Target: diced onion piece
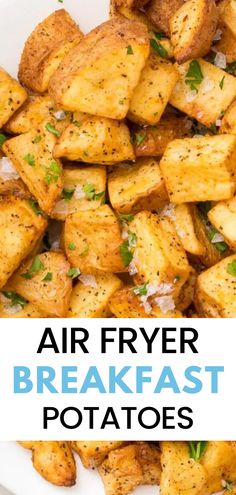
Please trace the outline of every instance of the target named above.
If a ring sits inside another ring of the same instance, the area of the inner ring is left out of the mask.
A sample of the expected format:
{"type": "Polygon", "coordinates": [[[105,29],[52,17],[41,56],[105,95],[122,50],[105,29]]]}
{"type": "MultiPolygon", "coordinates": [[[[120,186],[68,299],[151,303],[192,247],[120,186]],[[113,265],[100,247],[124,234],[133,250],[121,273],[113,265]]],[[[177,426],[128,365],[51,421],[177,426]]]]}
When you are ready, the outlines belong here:
{"type": "Polygon", "coordinates": [[[2,157],[0,160],[0,178],[6,181],[11,180],[16,180],[20,178],[20,176],[16,170],[12,162],[9,158],[5,157],[2,157]]]}
{"type": "Polygon", "coordinates": [[[217,53],[214,60],[214,65],[222,69],[225,69],[227,66],[227,62],[225,54],[224,54],[221,52],[217,52],[217,53]]]}
{"type": "Polygon", "coordinates": [[[163,296],[155,298],[155,301],[154,301],[163,313],[165,313],[167,312],[175,309],[175,304],[174,300],[172,296],[163,296]]]}
{"type": "Polygon", "coordinates": [[[95,276],[88,274],[90,275],[84,274],[83,274],[79,276],[79,279],[82,284],[86,286],[88,286],[93,288],[97,288],[97,284],[95,276]]]}

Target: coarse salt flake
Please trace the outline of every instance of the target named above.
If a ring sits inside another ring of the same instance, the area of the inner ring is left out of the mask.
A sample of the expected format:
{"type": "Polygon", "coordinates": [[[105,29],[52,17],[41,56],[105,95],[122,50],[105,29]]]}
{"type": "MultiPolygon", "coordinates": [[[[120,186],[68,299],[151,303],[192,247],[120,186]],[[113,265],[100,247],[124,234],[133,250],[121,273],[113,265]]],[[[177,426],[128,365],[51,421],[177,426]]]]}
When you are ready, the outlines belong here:
{"type": "Polygon", "coordinates": [[[2,157],[0,160],[0,177],[4,180],[6,181],[11,180],[15,180],[19,179],[20,176],[16,170],[12,162],[9,158],[5,157],[2,157]]]}
{"type": "Polygon", "coordinates": [[[159,297],[156,297],[154,301],[163,313],[165,313],[167,312],[175,309],[175,304],[174,300],[172,296],[163,296],[159,297]]]}
{"type": "Polygon", "coordinates": [[[203,80],[202,85],[202,89],[204,93],[207,93],[213,90],[215,86],[215,84],[213,80],[209,78],[205,77],[203,80]]]}
{"type": "Polygon", "coordinates": [[[73,197],[76,199],[82,199],[86,197],[86,195],[81,186],[77,185],[73,194],[73,197]]]}
{"type": "Polygon", "coordinates": [[[54,115],[57,120],[60,121],[65,119],[67,115],[66,115],[65,111],[61,110],[59,110],[55,112],[54,115]]]}
{"type": "Polygon", "coordinates": [[[222,69],[225,69],[227,66],[226,55],[221,52],[217,52],[217,53],[214,60],[214,65],[222,69]]]}
{"type": "Polygon", "coordinates": [[[92,275],[83,274],[79,276],[79,279],[82,284],[86,286],[92,287],[93,288],[97,288],[97,285],[96,278],[92,275]]]}
{"type": "Polygon", "coordinates": [[[186,98],[186,102],[190,103],[196,99],[197,95],[197,91],[196,90],[192,90],[186,93],[186,95],[185,100],[186,98]]]}

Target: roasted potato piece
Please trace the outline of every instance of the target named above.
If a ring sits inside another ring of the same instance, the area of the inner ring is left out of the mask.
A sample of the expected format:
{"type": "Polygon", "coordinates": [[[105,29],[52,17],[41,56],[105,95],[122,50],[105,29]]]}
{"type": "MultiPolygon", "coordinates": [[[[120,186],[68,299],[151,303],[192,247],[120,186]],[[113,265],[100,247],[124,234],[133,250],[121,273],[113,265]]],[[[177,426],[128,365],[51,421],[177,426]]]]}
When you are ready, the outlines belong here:
{"type": "Polygon", "coordinates": [[[158,124],[154,126],[147,126],[143,127],[135,126],[132,133],[133,137],[134,147],[136,156],[161,156],[164,152],[168,144],[175,139],[191,136],[191,122],[184,117],[176,115],[172,113],[168,113],[163,116],[158,124]]]}
{"type": "Polygon", "coordinates": [[[4,286],[11,275],[17,269],[21,262],[31,251],[43,232],[46,228],[47,222],[41,215],[37,215],[32,208],[27,200],[14,197],[5,197],[0,200],[0,230],[1,234],[0,239],[0,259],[1,263],[0,288],[4,286]]]}
{"type": "Polygon", "coordinates": [[[223,0],[220,7],[220,19],[231,31],[236,38],[236,8],[235,1],[233,0],[223,0]]]}
{"type": "Polygon", "coordinates": [[[8,132],[14,134],[19,134],[27,132],[41,124],[45,120],[51,119],[55,120],[55,125],[59,132],[64,130],[65,127],[69,125],[71,118],[70,114],[64,112],[57,109],[52,99],[47,95],[31,95],[28,99],[20,109],[13,115],[4,128],[8,132]]]}
{"type": "Polygon", "coordinates": [[[208,493],[212,494],[213,493],[222,491],[222,482],[228,480],[232,483],[236,481],[236,452],[234,442],[224,441],[209,441],[207,444],[207,448],[204,455],[201,460],[201,463],[205,469],[207,473],[207,485],[208,493]]]}
{"type": "Polygon", "coordinates": [[[58,220],[64,220],[70,214],[79,211],[94,209],[100,206],[105,201],[106,179],[106,171],[105,167],[94,166],[88,167],[76,167],[76,165],[64,169],[63,174],[64,185],[61,198],[55,205],[50,216],[58,220]]]}
{"type": "Polygon", "coordinates": [[[222,234],[230,248],[234,251],[236,250],[236,227],[235,229],[236,223],[236,197],[234,197],[227,201],[222,202],[218,203],[209,211],[208,216],[211,222],[216,228],[222,234]]]}
{"type": "Polygon", "coordinates": [[[182,5],[173,15],[170,20],[170,24],[171,42],[173,47],[175,60],[179,63],[182,63],[192,58],[197,58],[205,56],[209,52],[217,26],[219,14],[214,0],[189,0],[182,5]]]}
{"type": "Polygon", "coordinates": [[[24,88],[3,69],[0,66],[0,129],[2,128],[18,108],[24,103],[27,98],[27,94],[24,88]]]}
{"type": "Polygon", "coordinates": [[[20,81],[23,85],[36,92],[43,93],[47,90],[50,78],[56,70],[66,55],[72,47],[79,43],[83,36],[79,28],[70,16],[63,8],[54,12],[40,23],[30,35],[26,42],[21,58],[18,75],[20,81]]]}
{"type": "Polygon", "coordinates": [[[12,291],[5,291],[3,287],[1,294],[0,295],[0,318],[41,318],[45,317],[45,313],[42,313],[37,307],[32,304],[28,302],[18,294],[12,291]]]}
{"type": "Polygon", "coordinates": [[[90,275],[83,275],[81,281],[73,289],[71,296],[67,318],[104,318],[109,317],[111,313],[108,304],[109,299],[122,285],[121,280],[115,275],[108,273],[96,274],[96,278],[90,275]]]}
{"type": "Polygon", "coordinates": [[[110,452],[108,456],[104,461],[99,468],[99,472],[103,481],[106,495],[127,495],[138,486],[145,483],[156,484],[158,483],[160,474],[160,466],[158,453],[152,451],[152,449],[147,444],[143,447],[140,445],[134,444],[110,452]],[[146,464],[147,460],[150,462],[150,472],[146,464]],[[153,479],[151,472],[154,474],[153,479]],[[144,453],[144,447],[146,452],[144,453]]]}
{"type": "Polygon", "coordinates": [[[187,495],[197,495],[204,494],[208,495],[206,484],[206,472],[201,464],[190,457],[187,442],[172,442],[166,441],[160,443],[161,447],[161,463],[162,469],[160,487],[162,495],[178,495],[182,494],[187,495]]]}
{"type": "Polygon", "coordinates": [[[57,143],[54,149],[54,156],[67,158],[69,160],[77,160],[89,163],[103,164],[108,165],[127,160],[132,160],[135,158],[129,130],[125,123],[110,119],[87,115],[79,114],[78,118],[75,114],[75,122],[68,126],[62,134],[57,143]]]}
{"type": "Polygon", "coordinates": [[[87,468],[94,468],[100,465],[109,453],[110,452],[122,446],[126,442],[120,441],[72,441],[71,444],[72,448],[78,453],[84,466],[87,468]]]}
{"type": "Polygon", "coordinates": [[[229,198],[233,196],[236,186],[235,176],[236,166],[236,137],[231,135],[226,135],[222,136],[208,136],[175,140],[169,144],[160,162],[160,166],[171,201],[178,204],[182,203],[200,201],[217,201],[229,198]]]}
{"type": "Polygon", "coordinates": [[[224,259],[198,276],[196,287],[195,301],[196,307],[201,316],[213,318],[236,318],[236,256],[234,255],[224,259]]]}
{"type": "Polygon", "coordinates": [[[151,210],[163,207],[168,201],[168,197],[163,178],[161,174],[158,162],[153,158],[141,158],[134,164],[115,168],[109,176],[108,181],[108,190],[111,204],[113,208],[119,212],[124,213],[139,211],[143,209],[151,210]]]}
{"type": "Polygon", "coordinates": [[[48,317],[63,317],[67,314],[72,288],[72,282],[69,274],[70,266],[63,254],[60,252],[49,251],[26,260],[19,269],[8,282],[7,286],[7,290],[13,290],[18,294],[33,304],[48,317]]]}
{"type": "Polygon", "coordinates": [[[236,101],[234,101],[229,107],[225,113],[223,118],[222,120],[222,124],[220,128],[220,132],[224,134],[224,133],[228,134],[232,134],[236,135],[236,101]]]}
{"type": "Polygon", "coordinates": [[[42,477],[51,483],[58,486],[73,486],[76,481],[76,468],[74,458],[68,442],[54,441],[33,441],[31,442],[18,442],[24,447],[32,450],[32,461],[34,467],[42,477]]]}
{"type": "Polygon", "coordinates": [[[211,267],[220,261],[225,254],[229,254],[228,251],[227,246],[224,242],[216,243],[212,242],[217,231],[213,227],[208,220],[207,215],[203,214],[203,213],[199,207],[194,206],[192,211],[195,230],[198,239],[201,244],[204,248],[203,252],[198,255],[201,263],[207,267],[211,267]]]}
{"type": "Polygon", "coordinates": [[[124,288],[116,291],[110,298],[109,305],[111,312],[115,317],[120,318],[180,318],[182,317],[181,313],[177,310],[161,310],[157,305],[152,305],[148,302],[146,297],[142,298],[135,294],[134,290],[137,288],[125,287],[124,288]]]}
{"type": "Polygon", "coordinates": [[[136,123],[154,125],[158,123],[167,105],[173,90],[179,78],[179,74],[175,66],[170,62],[154,54],[151,54],[143,70],[138,84],[135,89],[131,100],[128,114],[128,118],[136,123]]]}
{"type": "Polygon", "coordinates": [[[197,236],[194,220],[194,206],[190,204],[183,203],[178,205],[170,205],[168,212],[167,210],[168,215],[171,219],[175,227],[177,233],[180,239],[184,249],[191,254],[196,255],[200,255],[204,254],[205,250],[204,244],[201,243],[197,236]]]}
{"type": "Polygon", "coordinates": [[[130,230],[136,237],[136,241],[132,263],[136,269],[137,273],[133,276],[137,285],[144,284],[152,284],[156,286],[155,296],[155,300],[158,306],[160,296],[167,296],[172,298],[178,295],[182,287],[189,277],[190,273],[190,269],[185,252],[176,233],[174,226],[168,217],[160,216],[151,213],[147,211],[142,211],[136,215],[134,219],[129,225],[130,230]]]}
{"type": "Polygon", "coordinates": [[[180,74],[180,78],[170,98],[170,104],[208,127],[215,125],[216,121],[220,119],[229,106],[236,97],[236,78],[210,63],[200,59],[196,61],[187,62],[179,67],[180,74]],[[190,75],[197,71],[199,79],[197,85],[194,82],[195,79],[190,75]]]}
{"type": "Polygon", "coordinates": [[[235,35],[228,26],[221,25],[221,38],[214,47],[218,50],[217,51],[222,53],[226,56],[226,60],[229,64],[230,63],[234,62],[236,59],[236,29],[235,31],[235,35]]]}
{"type": "Polygon", "coordinates": [[[68,259],[72,266],[80,269],[83,274],[93,274],[100,271],[105,272],[119,272],[126,271],[120,253],[120,248],[122,241],[119,223],[112,210],[108,205],[103,205],[95,210],[81,211],[70,215],[66,218],[63,238],[64,248],[68,259]],[[70,248],[72,242],[75,247],[72,251],[70,248]]]}
{"type": "Polygon", "coordinates": [[[63,185],[62,178],[62,168],[59,160],[54,159],[53,154],[53,150],[56,140],[55,129],[52,122],[45,122],[42,125],[29,131],[26,133],[13,138],[6,141],[3,146],[3,150],[12,162],[19,173],[23,181],[27,186],[29,190],[37,200],[42,210],[49,214],[51,211],[62,190],[63,185]]]}
{"type": "Polygon", "coordinates": [[[115,8],[119,10],[119,8],[123,6],[128,8],[131,9],[135,8],[140,9],[141,7],[141,9],[147,4],[149,0],[114,0],[113,4],[115,8]]]}
{"type": "Polygon", "coordinates": [[[155,448],[154,446],[150,446],[147,442],[142,442],[137,445],[137,458],[142,468],[143,473],[142,480],[142,485],[159,485],[160,483],[161,472],[160,457],[160,451],[155,448]]]}
{"type": "Polygon", "coordinates": [[[125,117],[129,108],[129,104],[143,68],[148,57],[150,48],[147,28],[144,24],[134,21],[130,21],[121,17],[116,17],[99,26],[84,37],[80,44],[69,52],[50,81],[50,92],[55,101],[67,110],[78,111],[119,120],[125,117]]]}
{"type": "Polygon", "coordinates": [[[157,28],[168,36],[170,35],[170,19],[177,10],[184,4],[185,0],[151,0],[151,1],[145,10],[146,10],[146,14],[148,18],[154,25],[157,28]]]}

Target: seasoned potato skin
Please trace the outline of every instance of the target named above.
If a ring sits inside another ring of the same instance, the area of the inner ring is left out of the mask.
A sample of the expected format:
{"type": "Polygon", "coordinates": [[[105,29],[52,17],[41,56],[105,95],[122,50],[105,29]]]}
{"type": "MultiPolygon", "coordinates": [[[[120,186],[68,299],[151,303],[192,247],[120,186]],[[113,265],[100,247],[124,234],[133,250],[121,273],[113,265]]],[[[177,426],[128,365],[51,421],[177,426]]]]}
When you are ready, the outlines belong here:
{"type": "Polygon", "coordinates": [[[159,30],[163,32],[168,36],[170,35],[170,19],[174,12],[175,12],[184,4],[184,0],[151,0],[151,1],[146,8],[146,15],[154,25],[159,30]]]}
{"type": "Polygon", "coordinates": [[[33,91],[40,93],[44,93],[47,89],[50,77],[57,68],[63,58],[73,45],[79,43],[83,35],[76,24],[63,8],[54,12],[35,28],[26,42],[21,58],[18,76],[21,83],[25,86],[33,91]],[[49,65],[49,75],[47,71],[49,65]],[[50,63],[52,64],[51,70],[50,63]]]}
{"type": "Polygon", "coordinates": [[[94,468],[100,465],[109,453],[110,452],[122,446],[126,442],[120,441],[99,441],[101,442],[93,441],[72,441],[71,445],[74,451],[80,455],[83,465],[87,468],[94,468]]]}
{"type": "Polygon", "coordinates": [[[27,94],[24,88],[14,79],[2,68],[0,66],[0,130],[4,126],[17,109],[24,103],[27,98],[27,94]]]}

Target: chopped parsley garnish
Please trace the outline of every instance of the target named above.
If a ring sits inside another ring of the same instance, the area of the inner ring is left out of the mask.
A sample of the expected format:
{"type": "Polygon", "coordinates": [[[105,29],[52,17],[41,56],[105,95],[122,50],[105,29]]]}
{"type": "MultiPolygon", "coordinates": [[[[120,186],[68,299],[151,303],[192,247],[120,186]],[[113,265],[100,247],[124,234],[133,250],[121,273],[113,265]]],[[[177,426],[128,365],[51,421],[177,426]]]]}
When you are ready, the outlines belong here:
{"type": "Polygon", "coordinates": [[[64,188],[62,191],[62,198],[67,201],[71,200],[72,197],[75,191],[75,187],[74,189],[68,189],[64,188]]]}
{"type": "Polygon", "coordinates": [[[33,144],[35,144],[39,143],[42,139],[41,135],[39,133],[38,136],[37,134],[33,140],[33,144]]]}
{"type": "Polygon", "coordinates": [[[188,442],[189,448],[189,454],[190,458],[194,459],[195,461],[199,461],[205,452],[207,447],[207,441],[190,441],[188,442]]]}
{"type": "Polygon", "coordinates": [[[127,46],[127,54],[130,55],[134,53],[131,45],[127,46]]]}
{"type": "Polygon", "coordinates": [[[128,240],[127,240],[123,242],[123,243],[120,247],[120,251],[121,257],[123,261],[125,267],[127,267],[131,262],[133,258],[133,254],[130,250],[130,248],[128,240]]]}
{"type": "Polygon", "coordinates": [[[79,276],[80,274],[80,270],[77,268],[72,268],[67,272],[67,276],[73,279],[79,276]]]}
{"type": "Polygon", "coordinates": [[[221,80],[219,84],[220,89],[222,90],[224,86],[225,75],[221,80]]]}
{"type": "Polygon", "coordinates": [[[89,201],[94,200],[98,200],[102,198],[105,199],[105,191],[99,192],[101,193],[96,193],[95,186],[92,184],[88,183],[84,185],[82,189],[86,196],[86,197],[89,201]]]}
{"type": "Polygon", "coordinates": [[[43,281],[47,282],[45,281],[51,281],[53,277],[53,274],[50,272],[48,272],[42,280],[43,281]]]}
{"type": "Polygon", "coordinates": [[[146,134],[136,133],[135,133],[134,137],[134,141],[137,146],[139,146],[144,142],[146,138],[146,134]]]}
{"type": "Polygon", "coordinates": [[[233,75],[235,74],[236,70],[236,61],[233,62],[228,64],[227,65],[225,71],[230,74],[233,75]]]}
{"type": "Polygon", "coordinates": [[[211,132],[215,135],[218,133],[218,129],[215,123],[212,123],[210,127],[211,132]]]}
{"type": "Polygon", "coordinates": [[[21,296],[15,292],[9,291],[4,291],[2,292],[5,297],[11,301],[10,307],[11,306],[15,306],[19,304],[23,309],[27,303],[27,301],[21,296]]]}
{"type": "Polygon", "coordinates": [[[126,222],[130,222],[134,219],[134,215],[132,214],[119,214],[119,219],[120,221],[125,223],[126,222]]]}
{"type": "Polygon", "coordinates": [[[75,243],[71,242],[68,244],[68,249],[73,250],[77,249],[76,248],[76,247],[75,243]]]}
{"type": "Polygon", "coordinates": [[[192,60],[189,65],[188,71],[187,71],[185,80],[185,84],[189,85],[191,90],[194,90],[198,92],[198,87],[202,82],[204,78],[199,62],[196,60],[192,60]]]}
{"type": "Polygon", "coordinates": [[[164,39],[162,38],[166,38],[166,37],[165,33],[161,32],[154,32],[155,37],[159,40],[164,39]]]}
{"type": "Polygon", "coordinates": [[[137,295],[142,296],[146,296],[148,292],[147,287],[148,284],[146,282],[145,284],[138,286],[134,288],[133,287],[133,292],[137,295]]]}
{"type": "Polygon", "coordinates": [[[159,39],[151,38],[150,43],[151,47],[157,52],[159,56],[163,58],[167,58],[168,57],[168,53],[166,49],[158,40],[159,39]]]}
{"type": "Polygon", "coordinates": [[[37,216],[38,215],[42,215],[44,214],[43,212],[40,208],[37,201],[33,199],[29,199],[28,202],[31,207],[37,216]]]}
{"type": "Polygon", "coordinates": [[[31,166],[35,166],[35,159],[34,155],[33,155],[29,153],[26,155],[25,155],[23,159],[31,166]]]}
{"type": "Polygon", "coordinates": [[[4,144],[7,139],[7,137],[2,133],[0,133],[0,147],[4,144]]]}
{"type": "Polygon", "coordinates": [[[60,131],[55,128],[51,123],[47,123],[45,126],[46,130],[59,137],[61,135],[60,131]]]}
{"type": "Polygon", "coordinates": [[[47,184],[49,185],[53,182],[57,182],[61,174],[61,169],[59,165],[56,161],[52,161],[50,165],[47,169],[47,174],[46,174],[44,179],[47,184]]]}
{"type": "Polygon", "coordinates": [[[234,277],[236,277],[236,259],[234,260],[230,263],[227,266],[227,273],[234,277]]]}
{"type": "MultiPolygon", "coordinates": [[[[227,244],[223,241],[218,241],[220,242],[213,243],[213,244],[218,251],[224,253],[228,248],[227,244]]],[[[208,237],[211,242],[214,239],[215,235],[219,234],[219,232],[215,227],[211,226],[210,227],[208,233],[208,237]]]]}
{"type": "Polygon", "coordinates": [[[135,247],[137,242],[137,238],[136,234],[130,231],[128,231],[128,242],[130,247],[135,247]]]}
{"type": "Polygon", "coordinates": [[[21,277],[27,279],[32,279],[36,274],[45,269],[45,267],[38,256],[36,256],[32,262],[30,267],[26,272],[21,274],[21,277]]]}

